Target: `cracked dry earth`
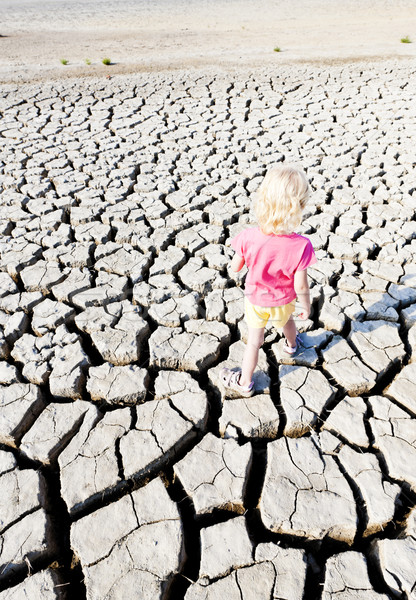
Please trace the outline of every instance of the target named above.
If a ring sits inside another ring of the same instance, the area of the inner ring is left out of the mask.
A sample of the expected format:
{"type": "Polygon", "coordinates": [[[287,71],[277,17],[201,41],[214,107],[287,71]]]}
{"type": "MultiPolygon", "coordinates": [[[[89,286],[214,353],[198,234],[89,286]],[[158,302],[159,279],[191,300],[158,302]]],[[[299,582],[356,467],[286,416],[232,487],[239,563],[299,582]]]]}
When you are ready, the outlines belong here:
{"type": "Polygon", "coordinates": [[[323,68],[300,66],[250,74],[164,73],[4,88],[1,94],[0,322],[1,600],[39,599],[258,600],[415,598],[416,539],[416,268],[415,189],[416,71],[408,64],[356,65],[323,68]],[[268,329],[255,376],[256,395],[250,399],[227,399],[218,381],[221,366],[238,366],[246,340],[242,296],[243,274],[229,273],[230,238],[252,221],[251,199],[269,165],[281,160],[302,163],[313,192],[300,232],[311,238],[319,260],[309,271],[313,306],[312,319],[302,325],[303,350],[295,358],[283,356],[280,332],[268,329]]]}

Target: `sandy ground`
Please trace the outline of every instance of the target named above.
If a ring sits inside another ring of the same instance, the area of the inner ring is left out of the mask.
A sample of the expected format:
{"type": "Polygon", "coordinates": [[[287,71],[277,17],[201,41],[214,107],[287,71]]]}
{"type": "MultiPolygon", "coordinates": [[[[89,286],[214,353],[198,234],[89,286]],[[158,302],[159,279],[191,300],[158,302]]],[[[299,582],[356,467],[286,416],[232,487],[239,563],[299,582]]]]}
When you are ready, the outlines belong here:
{"type": "Polygon", "coordinates": [[[0,82],[25,82],[46,79],[197,67],[204,66],[221,68],[269,66],[309,61],[325,64],[342,61],[416,58],[416,2],[412,0],[344,0],[187,0],[111,0],[104,2],[100,0],[0,0],[0,82]],[[113,64],[106,68],[100,61],[108,56],[113,64]],[[400,39],[407,36],[415,43],[401,44],[400,39]],[[59,59],[67,59],[68,65],[62,65],[59,59]],[[277,46],[282,51],[273,52],[277,46]]]}

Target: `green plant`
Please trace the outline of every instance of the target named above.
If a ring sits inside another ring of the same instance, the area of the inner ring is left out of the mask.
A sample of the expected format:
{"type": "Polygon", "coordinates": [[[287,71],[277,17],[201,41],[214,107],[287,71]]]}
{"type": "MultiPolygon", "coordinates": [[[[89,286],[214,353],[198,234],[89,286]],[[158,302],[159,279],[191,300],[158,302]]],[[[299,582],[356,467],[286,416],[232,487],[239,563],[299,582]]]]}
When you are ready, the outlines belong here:
{"type": "Polygon", "coordinates": [[[102,61],[103,64],[106,65],[111,65],[111,59],[109,58],[103,58],[102,61]]]}
{"type": "Polygon", "coordinates": [[[411,41],[409,37],[410,36],[407,36],[400,39],[401,43],[411,43],[411,41]]]}
{"type": "Polygon", "coordinates": [[[274,52],[281,52],[281,48],[276,46],[274,49],[274,52]]]}
{"type": "Polygon", "coordinates": [[[68,60],[66,59],[61,58],[60,61],[62,65],[66,65],[68,64],[68,60]]]}
{"type": "Polygon", "coordinates": [[[91,65],[91,60],[87,58],[85,60],[86,65],[91,65]]]}

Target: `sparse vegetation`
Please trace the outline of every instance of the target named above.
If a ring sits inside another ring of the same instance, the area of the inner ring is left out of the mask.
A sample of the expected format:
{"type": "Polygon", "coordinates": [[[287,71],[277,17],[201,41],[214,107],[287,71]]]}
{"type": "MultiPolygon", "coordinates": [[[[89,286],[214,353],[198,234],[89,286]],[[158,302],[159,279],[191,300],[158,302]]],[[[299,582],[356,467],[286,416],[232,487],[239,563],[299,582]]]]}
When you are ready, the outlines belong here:
{"type": "Polygon", "coordinates": [[[111,65],[111,59],[109,58],[103,58],[102,61],[103,64],[106,65],[111,65]]]}
{"type": "Polygon", "coordinates": [[[68,60],[63,58],[61,58],[60,61],[62,65],[66,65],[68,64],[68,60]]]}
{"type": "Polygon", "coordinates": [[[85,64],[87,65],[91,65],[91,60],[87,58],[85,60],[85,64]]]}
{"type": "Polygon", "coordinates": [[[277,46],[274,48],[274,52],[281,52],[281,48],[277,46]]]}
{"type": "Polygon", "coordinates": [[[401,43],[411,43],[411,41],[409,37],[410,36],[406,36],[400,39],[401,43]]]}

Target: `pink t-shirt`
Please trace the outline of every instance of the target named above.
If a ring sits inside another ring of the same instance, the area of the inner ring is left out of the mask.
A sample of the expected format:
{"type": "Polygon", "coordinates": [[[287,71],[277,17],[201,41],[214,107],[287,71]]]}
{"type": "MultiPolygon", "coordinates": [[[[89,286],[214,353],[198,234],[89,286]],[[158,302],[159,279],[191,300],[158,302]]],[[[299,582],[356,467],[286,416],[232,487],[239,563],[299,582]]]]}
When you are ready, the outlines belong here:
{"type": "Polygon", "coordinates": [[[294,275],[296,271],[305,269],[316,262],[315,252],[309,239],[298,234],[294,233],[287,235],[264,235],[257,226],[256,228],[247,228],[231,240],[231,246],[240,257],[244,258],[248,271],[245,284],[245,295],[252,304],[267,307],[279,306],[289,303],[297,297],[294,288],[294,275]]]}

